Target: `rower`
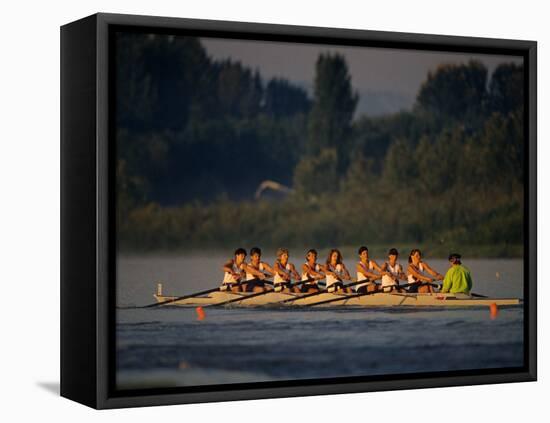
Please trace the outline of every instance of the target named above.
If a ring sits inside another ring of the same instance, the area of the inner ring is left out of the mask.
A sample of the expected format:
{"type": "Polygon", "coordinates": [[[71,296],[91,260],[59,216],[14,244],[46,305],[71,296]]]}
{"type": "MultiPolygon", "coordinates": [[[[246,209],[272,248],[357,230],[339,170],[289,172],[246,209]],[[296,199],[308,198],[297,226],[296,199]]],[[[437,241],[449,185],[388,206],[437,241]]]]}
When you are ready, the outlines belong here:
{"type": "Polygon", "coordinates": [[[293,292],[299,293],[300,289],[297,287],[291,287],[292,277],[296,280],[300,280],[300,276],[297,272],[294,265],[288,262],[289,256],[289,251],[285,248],[279,248],[276,253],[277,259],[273,267],[274,273],[274,279],[273,277],[275,291],[288,293],[293,292]]]}
{"type": "Polygon", "coordinates": [[[316,262],[318,254],[315,249],[309,249],[306,255],[306,262],[302,266],[302,281],[314,279],[313,281],[307,282],[302,284],[301,289],[301,293],[311,293],[318,292],[320,289],[317,281],[325,278],[325,275],[321,273],[321,266],[316,262]]]}
{"type": "Polygon", "coordinates": [[[364,281],[365,283],[358,284],[355,288],[356,292],[361,293],[373,292],[377,291],[378,287],[374,280],[382,279],[381,268],[374,260],[369,259],[369,254],[367,246],[362,246],[358,249],[359,261],[356,265],[357,277],[357,282],[364,281]],[[376,271],[380,273],[375,273],[376,271]]]}
{"type": "Polygon", "coordinates": [[[399,280],[407,280],[407,276],[405,274],[401,265],[397,261],[399,253],[396,248],[391,248],[388,253],[388,259],[381,267],[381,271],[383,275],[381,280],[382,284],[382,288],[384,292],[390,292],[395,290],[399,291],[399,280]]]}
{"type": "Polygon", "coordinates": [[[445,276],[442,288],[440,292],[445,293],[457,294],[469,297],[473,283],[470,270],[461,264],[461,254],[454,253],[449,255],[448,259],[450,263],[450,267],[445,276]]]}
{"type": "Polygon", "coordinates": [[[257,247],[253,247],[250,251],[250,262],[244,264],[244,269],[246,273],[246,281],[242,286],[244,292],[261,292],[265,291],[265,284],[264,279],[269,276],[272,276],[275,272],[269,265],[261,260],[261,249],[257,247]]]}
{"type": "Polygon", "coordinates": [[[410,254],[408,260],[409,263],[407,271],[408,285],[407,291],[413,293],[433,293],[434,291],[431,284],[437,280],[442,280],[444,276],[434,270],[424,261],[422,259],[421,251],[418,249],[413,249],[410,254]],[[430,276],[426,275],[427,272],[430,276]]]}
{"type": "Polygon", "coordinates": [[[341,292],[351,293],[351,288],[345,288],[343,284],[343,280],[350,280],[351,278],[347,269],[344,264],[342,255],[338,249],[331,249],[327,258],[326,263],[322,268],[322,270],[325,274],[327,292],[343,291],[341,292]]]}
{"type": "Polygon", "coordinates": [[[220,290],[225,291],[240,292],[241,288],[239,282],[244,279],[245,275],[244,267],[245,263],[244,263],[246,256],[246,250],[242,248],[237,248],[234,253],[234,258],[229,260],[223,265],[224,277],[220,290]]]}

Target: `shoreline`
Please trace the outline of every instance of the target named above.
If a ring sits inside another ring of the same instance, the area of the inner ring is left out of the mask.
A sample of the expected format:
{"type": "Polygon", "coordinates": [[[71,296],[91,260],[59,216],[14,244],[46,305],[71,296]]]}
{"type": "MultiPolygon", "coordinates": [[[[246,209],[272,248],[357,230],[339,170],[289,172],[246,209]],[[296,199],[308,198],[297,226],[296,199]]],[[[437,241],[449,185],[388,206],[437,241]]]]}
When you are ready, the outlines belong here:
{"type": "MultiPolygon", "coordinates": [[[[476,245],[455,245],[449,246],[441,244],[424,244],[398,243],[396,244],[366,244],[369,249],[369,255],[373,258],[385,258],[389,249],[394,247],[398,249],[401,260],[406,259],[411,249],[420,248],[424,257],[435,259],[446,259],[450,253],[458,252],[466,259],[524,259],[524,245],[520,244],[476,245]]],[[[122,249],[118,249],[117,256],[127,257],[136,256],[174,256],[185,255],[189,256],[211,254],[217,255],[221,254],[231,256],[235,248],[240,246],[230,246],[226,248],[216,247],[191,247],[172,249],[122,249]]],[[[358,246],[342,246],[338,248],[342,253],[344,257],[356,257],[358,246]]],[[[302,256],[311,247],[295,246],[283,246],[290,250],[292,256],[302,256]]],[[[274,255],[277,247],[259,245],[264,255],[269,256],[274,255]]],[[[317,248],[321,260],[331,248],[317,248]]],[[[246,244],[244,248],[251,249],[246,244]]]]}

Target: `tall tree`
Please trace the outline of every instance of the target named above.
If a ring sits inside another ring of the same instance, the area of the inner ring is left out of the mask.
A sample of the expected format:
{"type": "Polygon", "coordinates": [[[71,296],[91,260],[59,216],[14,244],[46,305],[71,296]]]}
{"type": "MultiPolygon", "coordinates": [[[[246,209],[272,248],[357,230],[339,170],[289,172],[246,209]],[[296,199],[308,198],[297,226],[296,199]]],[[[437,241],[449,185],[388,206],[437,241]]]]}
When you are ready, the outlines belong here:
{"type": "Polygon", "coordinates": [[[287,80],[278,78],[273,78],[268,83],[265,90],[264,107],[265,112],[270,115],[275,117],[288,116],[298,113],[308,113],[311,107],[311,102],[305,90],[299,87],[290,84],[287,80]]]}
{"type": "Polygon", "coordinates": [[[217,94],[219,103],[222,109],[221,112],[227,115],[239,118],[246,118],[255,117],[260,108],[261,99],[263,95],[261,80],[258,71],[254,72],[250,69],[245,67],[239,62],[234,62],[228,59],[214,65],[218,68],[217,89],[217,94]]]}
{"type": "Polygon", "coordinates": [[[316,63],[316,73],[314,85],[314,101],[309,120],[307,150],[310,155],[315,155],[324,149],[335,149],[338,156],[338,170],[341,175],[345,169],[347,161],[347,148],[351,134],[351,124],[358,100],[358,94],[353,92],[350,75],[344,57],[338,54],[327,53],[319,56],[316,63]]]}
{"type": "Polygon", "coordinates": [[[519,65],[512,63],[500,64],[495,70],[492,75],[489,87],[489,104],[491,111],[497,112],[505,115],[515,111],[523,107],[524,75],[523,65],[519,65]]]}
{"type": "Polygon", "coordinates": [[[487,95],[487,68],[480,62],[472,60],[465,64],[445,64],[438,67],[435,72],[429,71],[427,80],[422,85],[417,97],[417,107],[434,115],[441,119],[460,120],[473,126],[483,119],[483,111],[487,95]]]}

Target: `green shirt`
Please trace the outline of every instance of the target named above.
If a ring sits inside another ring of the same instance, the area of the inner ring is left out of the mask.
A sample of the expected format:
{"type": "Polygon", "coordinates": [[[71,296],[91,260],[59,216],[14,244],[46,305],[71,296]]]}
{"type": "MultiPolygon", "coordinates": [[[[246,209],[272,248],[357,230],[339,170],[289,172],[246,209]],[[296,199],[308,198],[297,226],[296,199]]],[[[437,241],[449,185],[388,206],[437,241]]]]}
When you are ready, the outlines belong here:
{"type": "Polygon", "coordinates": [[[447,272],[444,279],[442,288],[440,292],[447,293],[445,292],[456,293],[461,293],[468,294],[472,288],[473,283],[470,271],[465,266],[461,265],[453,265],[447,272]]]}

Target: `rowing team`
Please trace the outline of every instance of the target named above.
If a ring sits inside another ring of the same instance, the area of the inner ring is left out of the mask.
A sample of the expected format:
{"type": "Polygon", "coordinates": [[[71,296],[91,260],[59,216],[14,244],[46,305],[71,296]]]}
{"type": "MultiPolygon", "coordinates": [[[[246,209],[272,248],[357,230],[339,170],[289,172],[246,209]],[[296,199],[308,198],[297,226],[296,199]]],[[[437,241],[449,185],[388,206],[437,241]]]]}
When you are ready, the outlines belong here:
{"type": "Polygon", "coordinates": [[[342,255],[338,249],[331,249],[324,265],[317,263],[318,252],[311,248],[307,253],[299,273],[295,266],[289,262],[289,250],[280,247],[276,254],[277,258],[273,266],[261,260],[261,249],[254,246],[250,251],[250,261],[246,261],[246,249],[239,248],[235,251],[234,256],[223,265],[224,278],[220,289],[235,292],[262,292],[267,290],[265,279],[272,276],[275,292],[314,293],[320,291],[319,281],[325,279],[325,291],[352,293],[352,288],[356,293],[382,292],[403,292],[434,293],[434,281],[444,281],[440,292],[460,293],[468,295],[472,287],[471,273],[461,262],[459,253],[449,255],[450,268],[444,277],[423,261],[420,249],[410,251],[406,273],[398,261],[399,254],[395,247],[389,250],[387,260],[381,265],[369,258],[368,247],[363,246],[358,249],[358,261],[356,265],[356,280],[352,279],[343,261],[342,255]],[[344,284],[346,280],[353,283],[344,284]],[[407,282],[400,285],[400,281],[407,282]]]}

